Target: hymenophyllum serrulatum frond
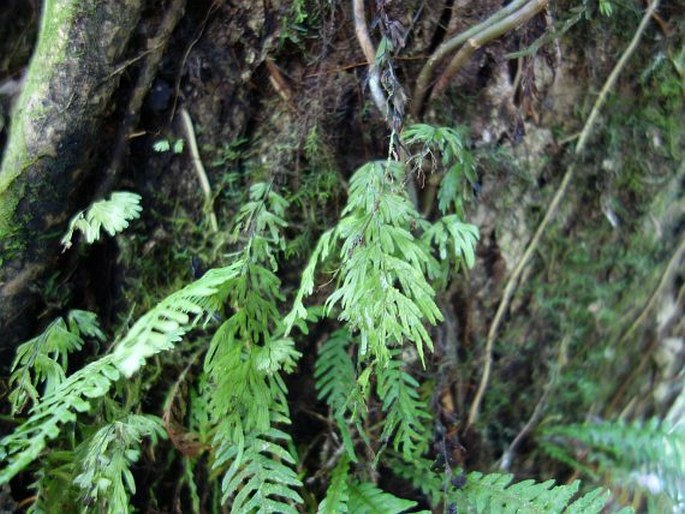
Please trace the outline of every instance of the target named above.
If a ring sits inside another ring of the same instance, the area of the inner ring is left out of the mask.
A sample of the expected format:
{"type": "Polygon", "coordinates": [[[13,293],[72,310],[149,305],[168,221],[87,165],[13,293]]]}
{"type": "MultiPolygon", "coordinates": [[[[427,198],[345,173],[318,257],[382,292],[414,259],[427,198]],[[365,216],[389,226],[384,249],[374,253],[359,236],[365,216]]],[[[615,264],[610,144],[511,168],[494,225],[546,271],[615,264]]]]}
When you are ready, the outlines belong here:
{"type": "MultiPolygon", "coordinates": [[[[325,302],[329,313],[339,308],[338,319],[348,323],[351,330],[358,331],[360,340],[359,355],[361,362],[371,358],[383,365],[390,360],[390,348],[402,346],[407,341],[414,344],[422,361],[424,357],[424,348],[432,349],[432,343],[424,323],[434,324],[443,318],[434,300],[435,292],[429,281],[440,274],[440,266],[429,245],[431,239],[414,236],[415,232],[430,234],[430,224],[423,220],[409,200],[404,189],[404,166],[396,161],[378,161],[365,164],[355,173],[350,182],[348,203],[337,226],[323,234],[303,274],[300,289],[295,299],[293,309],[286,319],[287,327],[307,315],[302,299],[313,291],[315,270],[319,261],[324,261],[336,251],[340,264],[337,273],[339,280],[338,286],[325,302]]],[[[472,256],[477,234],[476,228],[470,226],[469,233],[474,235],[454,240],[457,256],[472,256]]],[[[460,223],[458,219],[447,217],[438,222],[449,224],[460,223]]],[[[454,234],[453,230],[443,231],[434,238],[442,242],[442,234],[454,234]]]]}
{"type": "Polygon", "coordinates": [[[257,505],[263,512],[297,512],[293,504],[303,501],[295,489],[301,485],[292,467],[296,461],[286,448],[291,438],[276,427],[290,423],[285,388],[281,373],[292,371],[300,354],[295,349],[293,340],[284,336],[278,306],[284,300],[277,275],[277,253],[285,247],[281,231],[287,224],[283,219],[288,202],[275,192],[270,184],[260,183],[251,187],[249,198],[240,211],[233,235],[243,248],[233,256],[241,271],[226,287],[232,312],[215,333],[206,356],[204,366],[211,393],[210,414],[217,428],[213,441],[216,450],[215,469],[227,469],[222,483],[223,501],[231,501],[233,512],[252,512],[257,505]]]}
{"type": "Polygon", "coordinates": [[[370,162],[362,167],[351,178],[348,203],[337,226],[323,234],[303,274],[301,286],[285,324],[289,326],[308,315],[302,299],[313,291],[315,270],[318,262],[326,260],[335,253],[339,263],[337,287],[326,301],[328,313],[337,312],[339,319],[347,324],[347,330],[335,334],[321,349],[315,372],[319,397],[326,400],[340,431],[348,456],[355,459],[351,432],[354,427],[363,440],[368,438],[361,427],[367,399],[371,391],[372,375],[377,375],[376,391],[386,415],[381,439],[391,441],[407,460],[425,451],[429,437],[425,430],[428,413],[424,402],[417,397],[417,383],[405,369],[406,365],[397,350],[407,342],[413,343],[422,362],[425,348],[432,350],[432,343],[426,325],[443,320],[435,301],[435,291],[428,280],[444,277],[444,268],[433,255],[432,243],[436,244],[445,264],[449,248],[458,261],[473,265],[477,229],[460,221],[457,216],[447,216],[433,225],[423,220],[409,200],[404,189],[404,165],[395,161],[370,162]],[[358,352],[356,363],[345,352],[353,333],[358,352]]]}
{"type": "Polygon", "coordinates": [[[427,124],[414,124],[406,128],[402,133],[402,141],[408,148],[417,150],[409,159],[409,164],[415,169],[425,169],[425,163],[429,163],[431,171],[443,173],[437,194],[439,211],[445,216],[452,208],[463,221],[465,214],[464,201],[469,198],[472,189],[477,182],[475,157],[467,148],[467,136],[464,127],[437,127],[427,124]]]}
{"type": "Polygon", "coordinates": [[[24,409],[27,403],[36,404],[41,396],[50,395],[66,377],[69,353],[82,348],[85,337],[91,337],[104,342],[105,337],[100,328],[94,313],[80,310],[71,310],[66,317],[66,321],[62,318],[55,319],[40,335],[17,347],[15,359],[11,368],[9,401],[10,400],[13,415],[24,409]],[[42,386],[43,391],[39,393],[38,388],[42,386]]]}

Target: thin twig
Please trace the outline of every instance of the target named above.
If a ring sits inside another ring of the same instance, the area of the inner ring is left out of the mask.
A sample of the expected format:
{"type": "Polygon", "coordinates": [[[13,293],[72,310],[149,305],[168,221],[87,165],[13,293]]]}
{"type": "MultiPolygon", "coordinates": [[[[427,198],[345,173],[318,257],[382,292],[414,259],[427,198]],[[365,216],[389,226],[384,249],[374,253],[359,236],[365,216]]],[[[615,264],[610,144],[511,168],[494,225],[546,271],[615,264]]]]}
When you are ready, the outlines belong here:
{"type": "MultiPolygon", "coordinates": [[[[683,239],[671,258],[662,275],[658,284],[640,314],[626,331],[622,335],[614,347],[620,347],[629,339],[630,339],[652,310],[657,300],[662,294],[667,285],[671,283],[673,278],[674,273],[681,269],[681,262],[685,252],[685,239],[683,239]]],[[[620,381],[619,385],[607,407],[605,409],[605,416],[615,410],[630,385],[636,378],[642,375],[645,368],[650,361],[659,341],[659,336],[654,336],[650,343],[641,353],[642,357],[640,363],[634,368],[633,368],[625,379],[620,381]]],[[[683,300],[683,289],[682,287],[677,296],[676,305],[680,306],[683,300]]],[[[664,333],[669,327],[663,326],[659,328],[664,333]]]]}
{"type": "Polygon", "coordinates": [[[494,318],[489,330],[486,343],[484,368],[480,383],[469,412],[467,427],[472,426],[477,420],[481,403],[490,378],[493,348],[497,334],[524,268],[526,267],[538,245],[543,233],[554,216],[563,198],[574,175],[577,159],[584,151],[591,132],[594,127],[597,116],[606,99],[608,93],[613,87],[620,73],[639,42],[650,18],[659,4],[659,0],[654,0],[645,13],[630,43],[610,74],[602,89],[582,130],[574,151],[575,160],[570,165],[565,174],[559,187],[548,208],[544,217],[521,259],[517,264],[508,281],[494,318]]]}
{"type": "Polygon", "coordinates": [[[195,170],[202,190],[205,197],[205,209],[207,209],[210,226],[213,232],[218,232],[218,224],[217,219],[212,207],[212,196],[209,181],[200,157],[192,121],[188,112],[184,107],[179,111],[187,138],[193,164],[195,170]]]}
{"type": "Polygon", "coordinates": [[[566,353],[570,339],[568,335],[562,339],[559,347],[557,359],[550,373],[550,378],[544,387],[544,391],[533,412],[530,418],[511,443],[500,459],[499,469],[507,471],[510,468],[516,449],[520,443],[532,430],[538,422],[543,413],[547,403],[548,398],[555,386],[561,370],[566,362],[566,353]]]}

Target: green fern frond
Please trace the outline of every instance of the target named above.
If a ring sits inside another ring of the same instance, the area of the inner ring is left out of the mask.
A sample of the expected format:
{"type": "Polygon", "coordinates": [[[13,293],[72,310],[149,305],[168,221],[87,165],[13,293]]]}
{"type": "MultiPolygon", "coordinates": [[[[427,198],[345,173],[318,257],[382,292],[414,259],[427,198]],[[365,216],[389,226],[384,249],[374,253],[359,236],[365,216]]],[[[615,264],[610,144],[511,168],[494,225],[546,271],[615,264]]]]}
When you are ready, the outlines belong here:
{"type": "MultiPolygon", "coordinates": [[[[404,513],[416,507],[417,502],[397,497],[380,489],[373,484],[368,482],[354,482],[349,485],[349,512],[357,514],[389,514],[387,513],[399,514],[404,513]]],[[[427,514],[429,511],[422,511],[427,514]]]]}
{"type": "Polygon", "coordinates": [[[142,210],[140,203],[141,197],[135,193],[125,192],[113,192],[108,200],[95,201],[87,210],[78,212],[70,221],[69,227],[61,242],[65,249],[71,248],[71,240],[75,231],[81,231],[86,242],[90,244],[99,239],[101,229],[104,229],[111,237],[128,227],[130,221],[139,217],[142,210]]]}
{"type": "MultiPolygon", "coordinates": [[[[407,480],[423,492],[433,508],[443,503],[455,507],[457,512],[479,513],[508,512],[515,514],[563,514],[590,514],[603,512],[609,499],[609,492],[600,488],[578,497],[580,482],[576,481],[569,485],[556,486],[553,480],[542,482],[528,480],[512,483],[513,475],[494,473],[485,475],[479,472],[468,473],[464,486],[453,486],[451,478],[455,475],[436,472],[431,461],[420,457],[407,461],[391,454],[387,463],[394,472],[407,480]]],[[[627,514],[630,510],[621,510],[627,514]]]]}
{"type": "Polygon", "coordinates": [[[204,317],[208,319],[211,314],[219,310],[227,294],[227,288],[241,273],[241,262],[222,268],[212,269],[201,278],[167,297],[137,321],[122,340],[117,343],[112,353],[113,358],[124,375],[130,377],[145,363],[145,359],[162,351],[169,350],[192,328],[204,317]]]}
{"type": "Polygon", "coordinates": [[[7,464],[0,472],[0,484],[5,484],[32,462],[37,459],[46,446],[47,441],[57,437],[63,424],[74,422],[78,414],[90,410],[89,399],[102,397],[106,394],[113,382],[119,379],[120,373],[111,354],[87,365],[61,382],[50,395],[45,396],[33,407],[30,417],[11,434],[0,440],[0,459],[7,464]]]}
{"type": "Polygon", "coordinates": [[[104,336],[97,322],[96,315],[87,311],[73,310],[68,313],[66,322],[61,318],[54,320],[39,336],[17,347],[16,354],[11,370],[9,385],[11,389],[9,396],[13,415],[22,410],[29,399],[34,404],[39,401],[38,387],[43,383],[43,395],[50,395],[65,378],[68,362],[68,353],[81,349],[83,342],[82,335],[104,340],[104,336]]]}
{"type": "Polygon", "coordinates": [[[174,343],[206,316],[219,309],[227,292],[227,285],[240,274],[240,265],[210,270],[202,278],[169,296],[137,321],[111,353],[87,365],[61,382],[50,395],[46,395],[32,410],[29,419],[8,436],[0,440],[0,460],[8,460],[8,465],[0,471],[0,484],[5,483],[38,457],[45,447],[48,440],[56,438],[59,434],[61,425],[75,421],[77,414],[88,411],[90,407],[89,399],[102,397],[109,391],[111,384],[119,379],[120,375],[131,376],[144,364],[146,358],[161,351],[171,349],[174,343]]]}
{"type": "Polygon", "coordinates": [[[315,365],[314,377],[316,381],[317,398],[325,401],[336,415],[343,414],[352,390],[357,379],[353,361],[348,352],[351,342],[350,333],[345,329],[340,329],[332,334],[328,340],[321,346],[315,365]]]}
{"type": "Polygon", "coordinates": [[[418,391],[419,383],[408,373],[404,369],[404,363],[398,359],[397,352],[385,367],[380,367],[377,371],[378,383],[377,387],[379,396],[383,401],[383,410],[386,414],[381,440],[386,440],[393,436],[393,445],[394,449],[401,452],[404,459],[409,460],[422,454],[428,449],[430,419],[431,415],[427,412],[425,404],[419,397],[418,391]]]}
{"type": "Polygon", "coordinates": [[[235,447],[228,449],[226,457],[233,462],[222,481],[223,498],[222,504],[230,500],[231,512],[235,514],[272,513],[298,513],[295,505],[303,501],[296,489],[302,485],[293,468],[295,460],[284,446],[290,441],[290,437],[285,433],[275,428],[271,428],[260,436],[246,436],[242,456],[239,455],[239,448],[235,447]]]}
{"type": "Polygon", "coordinates": [[[464,202],[477,179],[475,171],[476,165],[473,155],[467,148],[468,144],[465,128],[437,127],[426,124],[415,124],[405,128],[402,134],[402,138],[406,146],[416,148],[416,153],[409,159],[418,168],[425,160],[429,159],[435,171],[439,168],[446,171],[440,183],[438,194],[438,208],[444,216],[452,205],[459,218],[464,219],[464,202]]]}
{"type": "Polygon", "coordinates": [[[667,422],[654,418],[646,422],[604,422],[596,424],[569,425],[548,428],[543,433],[545,448],[551,456],[560,457],[567,462],[581,469],[589,469],[578,459],[573,457],[569,449],[580,444],[587,450],[585,462],[598,467],[599,473],[606,473],[612,477],[612,481],[623,486],[627,483],[631,483],[653,494],[665,492],[674,503],[682,503],[685,499],[685,428],[681,425],[672,425],[667,422]]]}
{"type": "Polygon", "coordinates": [[[435,465],[434,461],[421,456],[414,456],[409,460],[405,460],[400,454],[394,454],[391,449],[383,459],[383,463],[389,467],[394,474],[406,480],[416,489],[420,491],[426,498],[431,506],[437,507],[443,499],[446,490],[445,483],[445,477],[434,470],[435,465]]]}
{"type": "Polygon", "coordinates": [[[343,217],[332,233],[324,234],[307,266],[293,310],[286,320],[289,325],[307,313],[300,300],[313,289],[313,274],[317,261],[323,259],[332,250],[331,245],[338,240],[342,241],[339,256],[342,262],[340,273],[343,281],[325,302],[329,312],[339,306],[340,310],[339,319],[348,322],[351,328],[360,332],[359,356],[363,359],[370,355],[383,363],[389,359],[389,347],[402,345],[406,339],[414,343],[423,360],[425,346],[432,350],[432,341],[424,326],[425,321],[434,324],[443,318],[434,301],[435,292],[425,279],[427,274],[437,272],[438,264],[425,244],[411,234],[411,229],[421,217],[409,201],[402,187],[403,167],[398,161],[370,162],[357,170],[351,179],[348,203],[343,211],[343,217]]]}
{"type": "Polygon", "coordinates": [[[35,480],[28,488],[33,491],[35,499],[28,509],[26,514],[50,514],[54,512],[71,512],[74,505],[80,504],[79,491],[73,485],[73,478],[78,472],[75,467],[76,459],[74,450],[53,450],[42,460],[41,464],[34,473],[35,480]]]}
{"type": "Polygon", "coordinates": [[[462,261],[468,268],[472,268],[475,263],[475,250],[479,237],[479,231],[477,227],[471,224],[461,222],[460,217],[456,215],[446,215],[428,228],[423,236],[427,243],[437,246],[440,258],[442,262],[448,261],[451,256],[458,264],[462,261]]]}
{"type": "Polygon", "coordinates": [[[512,484],[513,475],[495,473],[484,475],[478,472],[468,473],[466,484],[462,489],[454,489],[449,496],[460,511],[482,513],[499,512],[503,511],[524,514],[549,514],[558,513],[591,514],[601,512],[609,499],[608,492],[600,489],[593,491],[582,497],[572,501],[578,491],[580,482],[576,481],[569,485],[555,486],[554,479],[539,483],[532,480],[526,480],[512,484]]]}
{"type": "Polygon", "coordinates": [[[350,461],[344,455],[339,461],[331,474],[330,481],[324,500],[319,505],[317,512],[319,514],[346,514],[349,510],[348,501],[349,503],[348,477],[350,461]]]}
{"type": "Polygon", "coordinates": [[[349,349],[351,345],[351,334],[345,329],[340,329],[332,334],[330,338],[321,346],[315,365],[314,377],[316,382],[317,398],[326,402],[340,431],[345,449],[349,458],[356,462],[354,447],[350,425],[354,425],[360,430],[361,420],[366,411],[365,406],[365,395],[358,380],[353,361],[349,354],[349,349]]]}
{"type": "Polygon", "coordinates": [[[140,442],[143,437],[150,437],[154,444],[158,438],[166,438],[166,432],[160,419],[152,416],[142,415],[131,415],[101,427],[90,439],[85,442],[86,450],[84,457],[77,463],[82,472],[73,481],[82,491],[86,499],[85,504],[92,506],[85,511],[105,512],[115,514],[131,512],[128,495],[136,492],[135,481],[130,469],[137,461],[140,455],[140,442]]]}

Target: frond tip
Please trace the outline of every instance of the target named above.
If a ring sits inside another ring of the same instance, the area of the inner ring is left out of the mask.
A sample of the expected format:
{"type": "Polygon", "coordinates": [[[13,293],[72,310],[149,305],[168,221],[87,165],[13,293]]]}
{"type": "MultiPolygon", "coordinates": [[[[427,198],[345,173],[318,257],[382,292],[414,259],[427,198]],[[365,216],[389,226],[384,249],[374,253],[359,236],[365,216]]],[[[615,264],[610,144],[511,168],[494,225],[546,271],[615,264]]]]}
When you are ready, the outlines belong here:
{"type": "Polygon", "coordinates": [[[95,202],[86,210],[78,212],[70,221],[68,230],[61,241],[65,251],[72,246],[71,240],[75,231],[80,231],[89,245],[101,237],[100,230],[104,229],[109,235],[113,236],[128,227],[130,221],[139,217],[142,210],[140,203],[141,198],[138,194],[121,191],[112,193],[110,199],[95,202]]]}

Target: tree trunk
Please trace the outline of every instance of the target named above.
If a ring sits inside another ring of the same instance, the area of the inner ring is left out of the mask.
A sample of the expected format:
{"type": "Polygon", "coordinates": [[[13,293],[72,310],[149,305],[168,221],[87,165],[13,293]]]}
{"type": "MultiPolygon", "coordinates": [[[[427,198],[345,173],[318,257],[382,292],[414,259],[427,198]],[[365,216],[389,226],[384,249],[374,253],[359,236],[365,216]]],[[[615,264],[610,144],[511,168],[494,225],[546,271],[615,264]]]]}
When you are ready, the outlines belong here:
{"type": "Polygon", "coordinates": [[[37,46],[28,69],[24,88],[11,120],[11,129],[0,171],[0,320],[3,335],[0,353],[5,352],[30,333],[39,305],[41,279],[59,254],[58,241],[68,218],[83,201],[84,186],[93,166],[102,126],[110,108],[112,96],[119,82],[121,61],[142,11],[142,0],[105,0],[94,2],[75,0],[46,0],[37,46]]]}

